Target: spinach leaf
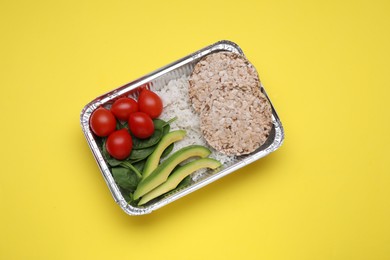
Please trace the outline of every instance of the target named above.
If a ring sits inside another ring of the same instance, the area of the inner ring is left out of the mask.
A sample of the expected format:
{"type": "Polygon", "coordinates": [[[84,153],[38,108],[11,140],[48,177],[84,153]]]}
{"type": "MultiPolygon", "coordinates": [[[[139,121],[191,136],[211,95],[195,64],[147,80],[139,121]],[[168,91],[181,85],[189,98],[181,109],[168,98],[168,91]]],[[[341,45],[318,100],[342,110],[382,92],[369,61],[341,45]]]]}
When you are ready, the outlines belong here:
{"type": "Polygon", "coordinates": [[[119,186],[126,190],[133,191],[135,190],[137,186],[140,179],[138,175],[134,172],[127,168],[121,167],[114,167],[111,172],[115,180],[118,185],[119,186]]]}
{"type": "Polygon", "coordinates": [[[153,123],[155,128],[156,130],[156,128],[161,129],[166,125],[168,124],[167,122],[161,119],[153,119],[153,123]]]}
{"type": "Polygon", "coordinates": [[[173,149],[174,147],[174,143],[171,144],[165,149],[161,155],[161,158],[163,158],[169,155],[173,149]]]}
{"type": "Polygon", "coordinates": [[[114,167],[120,165],[122,161],[120,161],[114,158],[110,158],[106,160],[110,166],[114,167]]]}
{"type": "Polygon", "coordinates": [[[132,191],[127,190],[121,187],[119,187],[119,189],[124,199],[129,203],[133,200],[132,197],[132,191]]]}
{"type": "Polygon", "coordinates": [[[190,183],[191,185],[192,180],[190,175],[189,175],[185,177],[178,185],[176,189],[180,189],[185,187],[189,185],[190,183]]]}
{"type": "Polygon", "coordinates": [[[164,126],[163,129],[163,136],[167,134],[168,132],[169,134],[170,129],[170,125],[168,124],[164,126]]]}
{"type": "Polygon", "coordinates": [[[145,149],[132,150],[132,151],[128,159],[133,160],[141,159],[145,159],[147,157],[155,150],[156,146],[150,146],[152,147],[144,148],[145,149]]]}
{"type": "Polygon", "coordinates": [[[145,159],[141,158],[139,158],[137,159],[128,160],[129,163],[134,164],[139,162],[145,159]]]}
{"type": "Polygon", "coordinates": [[[144,168],[146,161],[147,160],[143,160],[133,163],[133,165],[139,172],[143,172],[143,168],[144,168]]]}
{"type": "Polygon", "coordinates": [[[166,122],[164,120],[158,119],[154,119],[156,120],[155,125],[156,125],[160,127],[163,129],[163,135],[167,135],[165,134],[169,133],[170,129],[170,124],[176,120],[178,118],[176,117],[175,117],[171,119],[166,122]]]}
{"type": "Polygon", "coordinates": [[[162,129],[157,128],[156,127],[152,136],[146,139],[141,139],[137,138],[134,136],[132,136],[133,146],[133,148],[134,150],[147,148],[155,145],[160,141],[163,135],[163,133],[162,129]]]}
{"type": "Polygon", "coordinates": [[[138,169],[134,167],[131,163],[127,161],[124,161],[119,165],[126,168],[130,170],[134,173],[140,178],[142,178],[142,175],[140,171],[138,171],[138,169]]]}

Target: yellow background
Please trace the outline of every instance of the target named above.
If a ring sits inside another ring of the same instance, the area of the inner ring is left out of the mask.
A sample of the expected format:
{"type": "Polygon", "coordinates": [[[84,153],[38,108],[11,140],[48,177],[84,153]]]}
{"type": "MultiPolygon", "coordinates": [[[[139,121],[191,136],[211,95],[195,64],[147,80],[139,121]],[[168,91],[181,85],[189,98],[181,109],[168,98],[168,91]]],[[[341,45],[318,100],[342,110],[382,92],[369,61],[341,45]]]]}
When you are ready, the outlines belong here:
{"type": "Polygon", "coordinates": [[[390,2],[385,0],[357,1],[152,1],[43,1],[4,1],[0,1],[0,64],[1,114],[0,247],[0,259],[311,259],[390,259],[390,152],[389,91],[390,53],[390,2]],[[238,43],[258,70],[262,81],[284,124],[286,136],[283,146],[274,153],[224,178],[149,215],[135,217],[126,215],[114,201],[109,192],[82,133],[79,120],[80,110],[91,100],[98,96],[223,38],[238,43]]]}

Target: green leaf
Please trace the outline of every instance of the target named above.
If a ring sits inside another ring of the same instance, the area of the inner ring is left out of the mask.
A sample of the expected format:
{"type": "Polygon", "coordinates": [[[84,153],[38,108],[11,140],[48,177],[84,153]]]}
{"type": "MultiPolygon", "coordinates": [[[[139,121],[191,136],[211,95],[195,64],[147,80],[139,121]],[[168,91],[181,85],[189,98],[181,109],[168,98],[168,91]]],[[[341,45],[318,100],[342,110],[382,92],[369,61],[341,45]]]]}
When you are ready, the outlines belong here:
{"type": "Polygon", "coordinates": [[[166,124],[167,126],[167,122],[161,119],[153,119],[153,122],[155,129],[162,129],[166,124]]]}
{"type": "Polygon", "coordinates": [[[161,119],[155,119],[153,120],[155,127],[156,128],[163,129],[163,135],[166,135],[170,130],[170,123],[174,122],[177,118],[176,116],[168,121],[167,122],[161,119]]]}
{"type": "Polygon", "coordinates": [[[132,151],[128,159],[133,160],[144,159],[146,158],[155,150],[156,146],[150,146],[152,147],[144,148],[145,149],[132,150],[132,151]]]}
{"type": "Polygon", "coordinates": [[[131,191],[125,189],[121,187],[119,187],[119,189],[123,197],[126,201],[126,202],[131,203],[133,199],[132,200],[132,195],[131,191]]]}
{"type": "Polygon", "coordinates": [[[146,162],[146,160],[143,160],[133,163],[133,166],[140,172],[142,172],[146,162]]]}
{"type": "Polygon", "coordinates": [[[137,186],[140,179],[137,175],[137,174],[130,170],[130,169],[122,167],[115,167],[113,168],[112,169],[112,174],[117,184],[122,188],[126,190],[133,191],[135,190],[137,186]]]}
{"type": "Polygon", "coordinates": [[[168,124],[164,126],[163,129],[163,136],[169,133],[170,129],[170,125],[168,124]]]}
{"type": "Polygon", "coordinates": [[[174,143],[173,143],[169,145],[163,152],[161,156],[161,158],[163,158],[169,155],[173,149],[174,147],[174,143]]]}
{"type": "Polygon", "coordinates": [[[122,161],[116,160],[118,159],[111,158],[107,160],[106,160],[109,165],[113,167],[120,165],[122,161]]]}
{"type": "Polygon", "coordinates": [[[134,167],[131,163],[127,161],[123,161],[120,165],[123,167],[127,168],[128,169],[137,175],[137,177],[141,179],[142,177],[142,175],[140,171],[138,171],[138,169],[134,167]]]}
{"type": "Polygon", "coordinates": [[[137,138],[134,136],[132,136],[133,142],[133,148],[134,150],[147,148],[155,145],[160,141],[163,135],[163,133],[162,129],[160,129],[156,128],[152,136],[146,139],[141,139],[137,138]]]}
{"type": "Polygon", "coordinates": [[[191,184],[192,180],[190,175],[189,175],[185,177],[178,185],[176,189],[180,189],[185,187],[191,184]]]}
{"type": "Polygon", "coordinates": [[[139,162],[143,160],[144,160],[146,159],[139,158],[137,159],[128,160],[129,163],[134,164],[139,162]]]}

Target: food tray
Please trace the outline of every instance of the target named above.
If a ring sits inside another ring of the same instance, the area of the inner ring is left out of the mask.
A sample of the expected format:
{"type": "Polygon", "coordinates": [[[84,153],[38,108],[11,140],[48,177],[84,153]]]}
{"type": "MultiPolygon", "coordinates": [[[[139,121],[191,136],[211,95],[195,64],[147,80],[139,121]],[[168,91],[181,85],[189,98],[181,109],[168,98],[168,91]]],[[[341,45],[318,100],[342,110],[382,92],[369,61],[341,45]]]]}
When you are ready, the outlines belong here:
{"type": "MultiPolygon", "coordinates": [[[[201,178],[194,181],[189,185],[166,196],[163,196],[148,203],[142,206],[133,206],[126,202],[113,178],[109,169],[97,144],[97,141],[91,131],[89,124],[89,120],[92,112],[100,106],[110,103],[119,96],[128,95],[137,91],[138,87],[146,87],[152,90],[166,84],[171,80],[180,78],[184,75],[188,77],[191,73],[196,63],[203,57],[213,52],[224,51],[228,51],[245,55],[238,45],[230,41],[223,40],[211,45],[157,70],[138,79],[122,86],[112,91],[98,97],[89,103],[82,109],[80,117],[82,130],[109,189],[116,203],[129,215],[140,215],[147,214],[170,203],[243,167],[265,156],[274,151],[281,146],[284,138],[284,133],[282,125],[278,116],[271,102],[273,115],[272,116],[273,127],[267,140],[261,147],[254,152],[248,155],[236,157],[231,163],[225,164],[217,170],[205,175],[201,178]]],[[[261,89],[268,99],[269,99],[262,85],[261,89]]]]}

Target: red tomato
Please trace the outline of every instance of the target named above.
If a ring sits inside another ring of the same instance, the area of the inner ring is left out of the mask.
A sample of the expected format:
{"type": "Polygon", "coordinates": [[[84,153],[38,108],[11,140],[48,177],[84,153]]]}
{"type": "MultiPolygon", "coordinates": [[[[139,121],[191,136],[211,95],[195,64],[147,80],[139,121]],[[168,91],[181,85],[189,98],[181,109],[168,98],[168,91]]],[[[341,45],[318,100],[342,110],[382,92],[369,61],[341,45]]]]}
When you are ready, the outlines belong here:
{"type": "Polygon", "coordinates": [[[132,150],[132,139],[129,133],[126,129],[122,129],[115,131],[108,136],[106,143],[106,149],[109,154],[114,158],[120,160],[127,158],[130,154],[132,150]]]}
{"type": "Polygon", "coordinates": [[[163,104],[161,99],[158,95],[151,91],[147,89],[143,89],[138,97],[139,111],[143,112],[147,114],[153,119],[158,117],[162,112],[163,108],[163,104]]]}
{"type": "Polygon", "coordinates": [[[130,113],[128,124],[129,124],[129,128],[132,134],[136,137],[141,139],[145,139],[151,136],[154,132],[154,125],[152,120],[148,114],[141,112],[136,112],[131,114],[130,113]]]}
{"type": "Polygon", "coordinates": [[[138,111],[138,104],[134,99],[126,97],[123,97],[118,99],[112,104],[111,111],[115,116],[116,118],[123,121],[127,121],[129,117],[130,114],[138,111]]]}
{"type": "Polygon", "coordinates": [[[102,137],[107,136],[111,133],[116,129],[116,120],[113,114],[108,110],[102,107],[100,107],[94,111],[91,116],[90,121],[90,126],[93,132],[98,136],[102,137]]]}

